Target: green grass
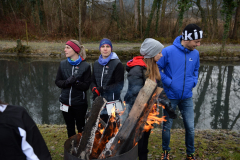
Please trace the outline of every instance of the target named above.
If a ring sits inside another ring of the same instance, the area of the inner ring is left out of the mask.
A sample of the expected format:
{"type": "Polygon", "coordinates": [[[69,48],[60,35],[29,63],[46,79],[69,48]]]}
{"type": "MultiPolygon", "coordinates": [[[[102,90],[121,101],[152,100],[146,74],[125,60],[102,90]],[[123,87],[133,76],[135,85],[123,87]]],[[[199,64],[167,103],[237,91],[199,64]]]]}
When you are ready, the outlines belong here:
{"type": "MultiPolygon", "coordinates": [[[[195,130],[195,150],[196,148],[195,154],[198,160],[240,160],[240,131],[216,130],[195,130]]],[[[52,156],[53,160],[62,160],[64,153],[64,143],[67,139],[66,125],[38,125],[39,128],[52,156]]],[[[185,141],[184,136],[185,138],[185,130],[181,129],[171,129],[171,139],[170,144],[171,150],[171,154],[170,158],[172,159],[181,160],[185,159],[186,154],[185,141]]],[[[162,150],[161,148],[162,140],[161,129],[157,128],[152,131],[150,136],[148,148],[149,149],[148,160],[156,160],[160,159],[162,150]]]]}

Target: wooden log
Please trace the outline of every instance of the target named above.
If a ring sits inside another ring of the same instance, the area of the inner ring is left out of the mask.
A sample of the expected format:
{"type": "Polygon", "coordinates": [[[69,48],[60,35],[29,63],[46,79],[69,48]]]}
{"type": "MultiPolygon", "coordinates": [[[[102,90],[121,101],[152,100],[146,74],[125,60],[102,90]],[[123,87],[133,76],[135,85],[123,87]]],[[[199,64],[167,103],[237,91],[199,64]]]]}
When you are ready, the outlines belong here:
{"type": "Polygon", "coordinates": [[[142,132],[141,132],[144,125],[147,117],[154,102],[154,98],[155,100],[161,92],[162,90],[161,88],[157,89],[157,84],[153,81],[149,79],[147,79],[144,86],[143,87],[140,91],[130,112],[128,117],[120,129],[117,135],[114,139],[111,146],[109,151],[108,152],[109,156],[113,157],[111,156],[119,155],[131,149],[135,144],[133,144],[135,140],[137,140],[141,138],[141,136],[142,132]],[[147,113],[146,110],[150,110],[147,113]]]}
{"type": "Polygon", "coordinates": [[[153,107],[157,102],[157,100],[160,94],[163,90],[162,88],[158,87],[157,88],[154,93],[150,101],[149,100],[149,105],[143,109],[145,110],[142,112],[144,113],[139,120],[139,121],[136,126],[135,131],[137,132],[134,132],[134,136],[130,136],[131,140],[129,140],[129,147],[125,147],[124,149],[126,149],[121,152],[123,152],[127,151],[127,150],[132,148],[140,139],[141,138],[144,131],[144,127],[146,123],[149,113],[152,112],[153,108],[153,107]],[[131,146],[130,144],[132,143],[133,145],[131,146]]]}
{"type": "MultiPolygon", "coordinates": [[[[98,159],[99,156],[105,148],[107,143],[108,143],[110,139],[111,141],[111,138],[115,137],[117,132],[118,132],[118,128],[120,127],[120,121],[118,124],[117,119],[115,116],[111,115],[108,121],[107,126],[104,131],[101,137],[98,142],[93,145],[93,150],[91,156],[90,154],[90,159],[98,159]]],[[[96,140],[96,137],[95,138],[96,140]]]]}
{"type": "Polygon", "coordinates": [[[101,97],[97,97],[94,101],[92,107],[91,112],[90,110],[90,115],[87,122],[86,122],[80,143],[78,147],[77,153],[77,157],[81,159],[88,159],[90,154],[91,154],[93,144],[95,136],[96,130],[97,132],[100,117],[100,113],[106,104],[107,101],[103,98],[101,97]]]}

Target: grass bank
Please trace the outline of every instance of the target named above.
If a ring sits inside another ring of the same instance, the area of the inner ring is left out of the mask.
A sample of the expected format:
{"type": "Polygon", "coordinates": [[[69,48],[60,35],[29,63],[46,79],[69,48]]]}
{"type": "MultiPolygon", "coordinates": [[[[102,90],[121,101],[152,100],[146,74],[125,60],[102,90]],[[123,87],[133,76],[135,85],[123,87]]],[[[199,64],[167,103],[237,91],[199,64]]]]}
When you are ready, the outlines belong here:
{"type": "MultiPolygon", "coordinates": [[[[59,56],[64,57],[64,52],[65,42],[30,42],[27,45],[27,41],[22,41],[22,45],[29,46],[27,53],[19,53],[17,54],[15,49],[17,45],[17,41],[0,41],[0,50],[1,56],[13,56],[18,55],[16,56],[31,57],[61,57],[59,56]]],[[[225,50],[224,54],[222,56],[220,53],[221,44],[201,44],[201,46],[197,47],[197,49],[200,53],[200,57],[202,60],[221,61],[240,61],[240,45],[238,44],[227,44],[225,50]]],[[[122,43],[114,43],[113,41],[113,51],[114,51],[118,54],[120,58],[125,59],[129,59],[134,56],[139,55],[139,51],[141,44],[142,43],[128,43],[130,42],[122,43]]],[[[82,44],[85,46],[87,53],[88,58],[91,59],[96,59],[99,55],[100,54],[99,49],[99,43],[93,42],[95,43],[88,43],[82,44]]],[[[165,47],[171,45],[169,44],[164,44],[165,47]]]]}
{"type": "MultiPolygon", "coordinates": [[[[218,130],[195,130],[195,147],[196,151],[195,153],[198,160],[240,160],[240,131],[218,130]]],[[[41,133],[46,142],[53,159],[54,160],[62,160],[64,156],[64,143],[67,139],[66,125],[38,125],[41,133]]],[[[186,155],[185,150],[186,150],[185,146],[185,142],[184,138],[185,132],[183,129],[172,129],[171,141],[170,144],[171,149],[171,154],[170,159],[180,160],[184,160],[186,155]]],[[[152,131],[150,137],[148,146],[149,150],[148,159],[151,160],[159,160],[161,157],[161,144],[162,142],[161,129],[157,128],[152,131]]]]}

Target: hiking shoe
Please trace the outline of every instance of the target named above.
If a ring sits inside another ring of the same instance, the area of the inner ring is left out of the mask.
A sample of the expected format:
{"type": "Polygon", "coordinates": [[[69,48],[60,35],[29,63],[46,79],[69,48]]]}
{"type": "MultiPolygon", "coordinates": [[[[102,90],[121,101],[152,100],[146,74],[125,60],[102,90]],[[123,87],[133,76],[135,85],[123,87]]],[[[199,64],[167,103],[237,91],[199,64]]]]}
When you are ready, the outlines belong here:
{"type": "Polygon", "coordinates": [[[169,160],[169,151],[165,150],[162,152],[161,160],[169,160]]]}
{"type": "Polygon", "coordinates": [[[189,155],[188,154],[186,160],[196,160],[195,155],[194,157],[194,153],[193,153],[189,155]]]}

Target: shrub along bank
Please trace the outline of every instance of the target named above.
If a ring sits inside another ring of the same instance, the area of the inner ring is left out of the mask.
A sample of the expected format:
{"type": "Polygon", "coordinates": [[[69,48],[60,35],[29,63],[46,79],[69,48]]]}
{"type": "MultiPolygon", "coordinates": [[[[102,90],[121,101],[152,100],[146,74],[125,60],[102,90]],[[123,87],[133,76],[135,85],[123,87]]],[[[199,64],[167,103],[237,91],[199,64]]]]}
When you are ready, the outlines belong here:
{"type": "MultiPolygon", "coordinates": [[[[22,48],[16,41],[0,41],[0,56],[8,56],[31,57],[60,58],[64,58],[64,52],[65,42],[31,42],[27,43],[26,41],[21,41],[22,48]]],[[[200,52],[200,60],[219,61],[240,61],[240,45],[230,44],[226,45],[224,54],[220,54],[221,44],[203,44],[196,49],[200,52]]],[[[113,43],[113,51],[117,53],[120,59],[128,60],[135,56],[139,55],[139,51],[141,43],[113,43]]],[[[87,59],[97,59],[100,54],[99,49],[99,43],[95,42],[93,43],[89,43],[83,44],[87,52],[87,59]]],[[[171,44],[164,44],[165,48],[171,44]]]]}

